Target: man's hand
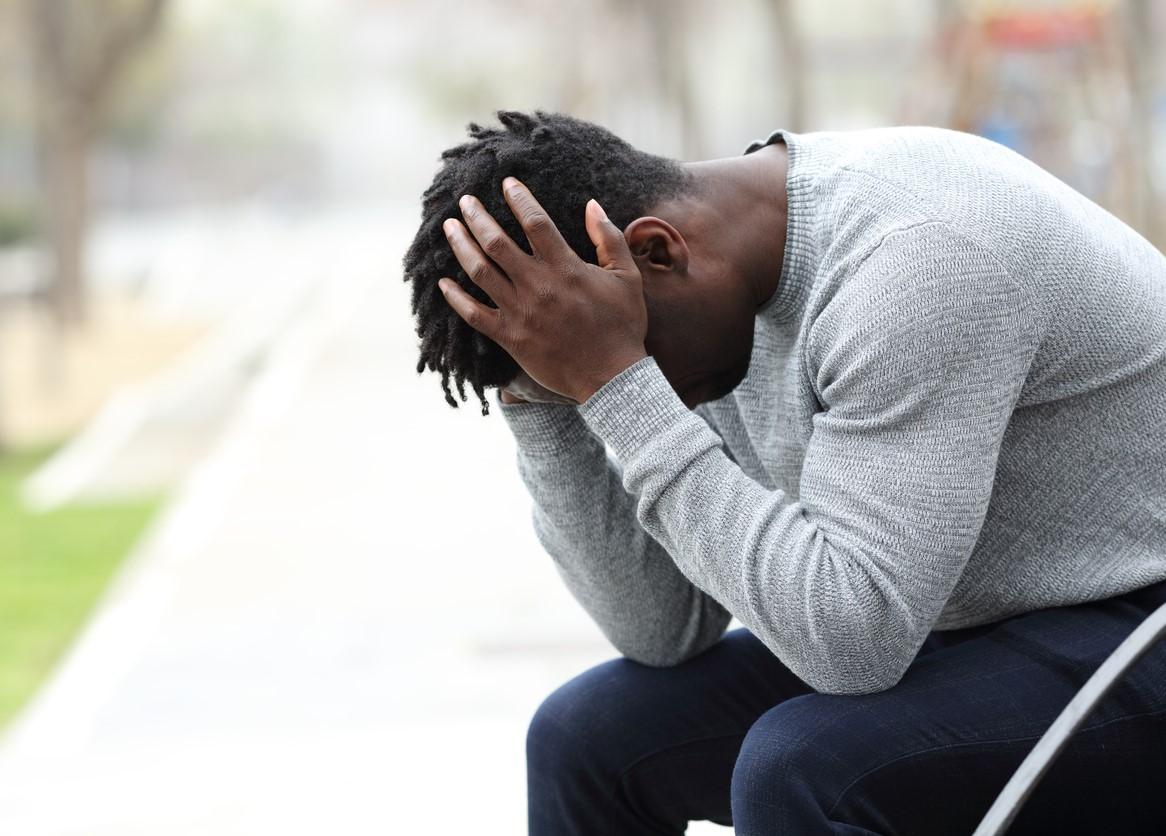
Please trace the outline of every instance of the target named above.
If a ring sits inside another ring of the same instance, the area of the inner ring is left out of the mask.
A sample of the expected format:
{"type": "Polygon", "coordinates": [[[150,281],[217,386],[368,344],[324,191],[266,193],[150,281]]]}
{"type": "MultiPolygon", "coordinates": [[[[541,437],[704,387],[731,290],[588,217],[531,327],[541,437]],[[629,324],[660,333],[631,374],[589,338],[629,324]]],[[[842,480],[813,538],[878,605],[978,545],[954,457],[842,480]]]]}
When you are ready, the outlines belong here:
{"type": "Polygon", "coordinates": [[[460,201],[465,225],[454,219],[446,220],[444,230],[461,268],[498,306],[496,310],[475,300],[447,276],[438,281],[448,303],[466,323],[503,347],[537,384],[581,404],[619,372],[646,356],[647,315],[641,276],[620,230],[612,223],[594,199],[586,205],[585,227],[597,250],[598,266],[583,261],[570,249],[547,214],[526,187],[513,178],[503,180],[504,197],[529,240],[534,255],[527,255],[503,230],[475,197],[467,196],[460,201]]]}

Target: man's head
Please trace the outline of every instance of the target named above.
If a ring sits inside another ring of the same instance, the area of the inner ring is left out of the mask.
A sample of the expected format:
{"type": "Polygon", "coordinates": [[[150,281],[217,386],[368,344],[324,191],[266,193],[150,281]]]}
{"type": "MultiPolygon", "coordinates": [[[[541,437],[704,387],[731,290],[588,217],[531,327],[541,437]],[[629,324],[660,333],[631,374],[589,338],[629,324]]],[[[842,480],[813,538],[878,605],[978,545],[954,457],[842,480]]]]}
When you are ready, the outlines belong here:
{"type": "Polygon", "coordinates": [[[412,282],[412,307],[421,344],[417,371],[438,371],[448,404],[457,407],[450,380],[464,403],[468,382],[488,414],[485,388],[509,386],[522,371],[502,347],[470,328],[446,302],[436,280],[449,276],[478,301],[493,306],[487,295],[469,279],[454,257],[441,226],[446,219],[459,217],[458,198],[474,194],[521,248],[530,249],[500,190],[503,177],[513,176],[524,182],[555,222],[569,246],[584,260],[594,263],[597,257],[584,227],[584,207],[591,197],[599,201],[613,222],[623,230],[642,274],[650,323],[645,348],[688,404],[723,395],[743,376],[752,335],[751,318],[757,300],[725,283],[733,262],[718,255],[718,245],[733,245],[721,231],[735,219],[709,217],[705,179],[679,162],[639,151],[602,127],[561,114],[498,112],[500,127],[469,126],[470,141],[442,152],[442,166],[422,198],[422,224],[404,259],[405,280],[412,282]]]}

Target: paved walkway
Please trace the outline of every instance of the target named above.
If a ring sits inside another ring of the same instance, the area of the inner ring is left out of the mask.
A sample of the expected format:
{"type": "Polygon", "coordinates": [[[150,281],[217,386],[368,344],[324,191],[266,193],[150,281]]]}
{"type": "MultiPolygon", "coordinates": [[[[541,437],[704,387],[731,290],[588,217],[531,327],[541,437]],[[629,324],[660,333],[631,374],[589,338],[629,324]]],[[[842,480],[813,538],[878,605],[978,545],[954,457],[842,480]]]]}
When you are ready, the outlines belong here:
{"type": "Polygon", "coordinates": [[[523,741],[526,721],[542,696],[568,676],[612,652],[567,594],[529,527],[529,501],[513,465],[513,440],[499,417],[446,408],[432,376],[416,376],[406,289],[396,276],[400,241],[378,244],[370,238],[330,277],[308,315],[290,333],[215,454],[198,471],[139,550],[82,640],[0,750],[0,834],[79,836],[431,833],[517,834],[524,832],[523,741]]]}

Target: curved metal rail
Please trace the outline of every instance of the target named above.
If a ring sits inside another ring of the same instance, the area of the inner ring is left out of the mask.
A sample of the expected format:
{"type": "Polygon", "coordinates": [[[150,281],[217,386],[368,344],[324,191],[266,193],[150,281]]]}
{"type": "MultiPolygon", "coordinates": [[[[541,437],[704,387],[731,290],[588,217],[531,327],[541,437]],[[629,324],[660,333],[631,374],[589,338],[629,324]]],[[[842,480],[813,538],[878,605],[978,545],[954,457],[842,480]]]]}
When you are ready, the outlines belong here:
{"type": "Polygon", "coordinates": [[[1005,833],[1037,785],[1069,740],[1100,701],[1120,679],[1166,632],[1166,603],[1157,609],[1129,636],[1119,645],[1068,704],[1025,759],[1001,792],[972,836],[998,836],[1005,833]]]}

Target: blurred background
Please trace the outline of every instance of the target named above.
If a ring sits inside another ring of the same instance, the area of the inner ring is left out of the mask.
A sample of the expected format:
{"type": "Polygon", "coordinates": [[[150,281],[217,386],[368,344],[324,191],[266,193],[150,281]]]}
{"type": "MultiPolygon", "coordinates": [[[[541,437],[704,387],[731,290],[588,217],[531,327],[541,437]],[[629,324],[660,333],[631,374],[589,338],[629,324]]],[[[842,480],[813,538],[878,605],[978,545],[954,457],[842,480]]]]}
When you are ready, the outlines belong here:
{"type": "Polygon", "coordinates": [[[688,160],[730,156],[777,127],[802,131],[929,123],[987,135],[1035,160],[1162,246],[1165,169],[1162,59],[1166,4],[1144,0],[739,0],[426,0],[0,0],[0,795],[3,834],[523,833],[523,738],[528,716],[555,685],[613,653],[564,590],[530,528],[530,503],[514,468],[514,445],[500,417],[445,406],[436,378],[415,375],[416,342],[400,265],[440,152],[497,109],[557,109],[600,122],[643,149],[688,160]]]}

